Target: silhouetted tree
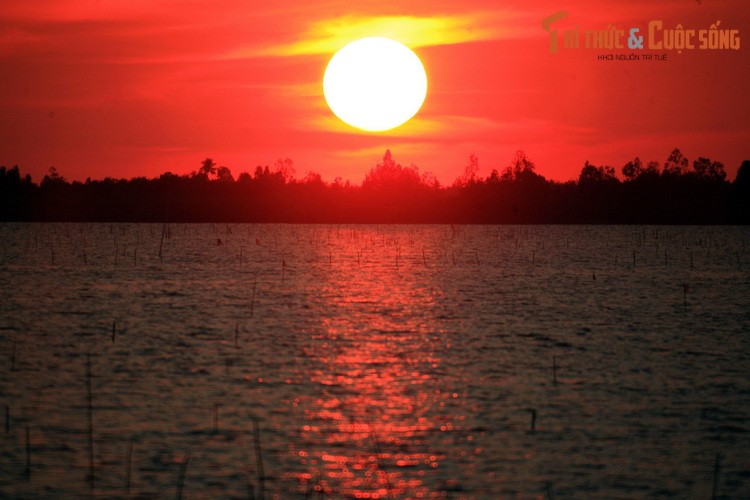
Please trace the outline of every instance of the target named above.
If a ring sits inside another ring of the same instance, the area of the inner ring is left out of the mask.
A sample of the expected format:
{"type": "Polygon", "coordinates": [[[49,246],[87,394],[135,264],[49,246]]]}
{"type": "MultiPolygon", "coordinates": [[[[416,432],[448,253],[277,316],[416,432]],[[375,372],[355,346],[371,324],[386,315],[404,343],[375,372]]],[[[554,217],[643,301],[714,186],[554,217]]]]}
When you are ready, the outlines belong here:
{"type": "Polygon", "coordinates": [[[210,176],[216,174],[216,163],[210,158],[206,158],[201,164],[201,166],[198,172],[198,175],[206,179],[210,176]]]}
{"type": "Polygon", "coordinates": [[[649,161],[641,175],[647,175],[654,176],[659,174],[660,165],[658,161],[652,160],[653,161],[649,161]]]}
{"type": "MultiPolygon", "coordinates": [[[[520,150],[501,175],[494,169],[485,180],[477,175],[478,161],[472,154],[464,178],[467,182],[442,188],[433,174],[420,172],[416,165],[400,166],[388,149],[379,163],[368,172],[360,187],[339,178],[328,185],[318,173],[310,173],[302,180],[295,181],[289,174],[292,161],[283,160],[273,168],[258,166],[253,175],[243,171],[235,182],[228,167],[218,167],[208,158],[200,172],[179,176],[168,172],[156,178],[106,179],[68,182],[53,167],[38,186],[16,168],[0,167],[0,220],[126,221],[177,222],[315,222],[570,223],[750,223],[750,161],[743,162],[733,184],[726,183],[723,163],[698,157],[689,173],[660,175],[657,162],[650,162],[644,169],[638,157],[622,168],[626,183],[618,180],[612,167],[585,163],[577,181],[562,183],[547,180],[534,171],[534,164],[520,150]],[[217,181],[207,182],[209,175],[216,176],[217,181]]],[[[668,162],[685,166],[678,150],[674,150],[668,162]]]]}
{"type": "Polygon", "coordinates": [[[722,181],[726,178],[726,174],[723,163],[716,161],[712,162],[709,158],[700,157],[693,162],[693,169],[696,175],[700,178],[716,181],[722,181]]]}
{"type": "Polygon", "coordinates": [[[275,166],[276,172],[279,172],[286,183],[293,181],[295,173],[294,163],[290,158],[286,158],[282,159],[280,158],[276,161],[275,166]]]}
{"type": "Polygon", "coordinates": [[[247,172],[241,172],[237,179],[237,182],[242,185],[249,185],[252,181],[252,176],[247,172]]]}
{"type": "Polygon", "coordinates": [[[750,160],[744,160],[738,170],[737,175],[733,184],[736,188],[746,190],[750,190],[750,160]]]}
{"type": "Polygon", "coordinates": [[[220,181],[228,182],[232,182],[234,179],[230,169],[225,166],[221,166],[216,169],[216,179],[220,181]]]}
{"type": "Polygon", "coordinates": [[[679,175],[685,173],[689,163],[687,159],[677,147],[670,154],[665,162],[662,174],[665,175],[679,175]]]}
{"type": "Polygon", "coordinates": [[[598,167],[586,161],[579,176],[579,184],[603,183],[606,182],[615,183],[619,182],[615,174],[615,169],[610,166],[600,166],[598,167]]]}
{"type": "Polygon", "coordinates": [[[500,175],[497,169],[492,169],[486,180],[486,183],[492,185],[500,183],[501,179],[500,175]]]}
{"type": "Polygon", "coordinates": [[[390,150],[386,150],[382,162],[378,164],[367,173],[362,183],[362,190],[380,190],[401,191],[416,188],[421,185],[421,178],[417,167],[413,165],[407,168],[403,167],[394,160],[390,150]]]}
{"type": "Polygon", "coordinates": [[[307,185],[314,186],[325,187],[325,183],[322,178],[322,176],[318,173],[310,171],[304,178],[303,183],[307,185]]]}
{"type": "Polygon", "coordinates": [[[33,183],[30,174],[21,177],[19,167],[15,166],[9,169],[0,166],[0,220],[24,220],[28,218],[28,213],[31,209],[30,202],[36,187],[33,183]]]}
{"type": "Polygon", "coordinates": [[[637,157],[625,164],[622,168],[622,174],[626,180],[632,180],[638,177],[642,174],[644,170],[643,165],[639,157],[637,157]]]}
{"type": "Polygon", "coordinates": [[[260,165],[256,167],[254,175],[254,181],[262,185],[269,186],[273,185],[277,186],[285,184],[285,181],[283,175],[280,171],[272,172],[271,171],[268,165],[261,167],[260,165]]]}
{"type": "Polygon", "coordinates": [[[41,185],[42,187],[46,187],[61,186],[66,184],[66,179],[59,174],[56,167],[52,166],[42,180],[41,185]]]}
{"type": "Polygon", "coordinates": [[[479,161],[477,155],[472,153],[469,157],[467,165],[465,167],[463,175],[456,179],[454,183],[455,186],[459,187],[463,186],[464,187],[475,183],[477,179],[477,174],[479,170],[479,161]]]}
{"type": "Polygon", "coordinates": [[[534,163],[529,160],[523,150],[518,150],[514,158],[508,167],[506,167],[500,177],[501,179],[510,180],[517,180],[526,174],[534,172],[535,167],[534,163]]]}
{"type": "Polygon", "coordinates": [[[420,180],[422,185],[428,188],[438,190],[436,189],[440,189],[440,183],[436,176],[431,172],[422,172],[420,180]]]}
{"type": "Polygon", "coordinates": [[[734,200],[734,208],[737,214],[737,220],[745,224],[750,223],[750,160],[743,161],[738,170],[737,175],[732,185],[732,189],[734,200]]]}

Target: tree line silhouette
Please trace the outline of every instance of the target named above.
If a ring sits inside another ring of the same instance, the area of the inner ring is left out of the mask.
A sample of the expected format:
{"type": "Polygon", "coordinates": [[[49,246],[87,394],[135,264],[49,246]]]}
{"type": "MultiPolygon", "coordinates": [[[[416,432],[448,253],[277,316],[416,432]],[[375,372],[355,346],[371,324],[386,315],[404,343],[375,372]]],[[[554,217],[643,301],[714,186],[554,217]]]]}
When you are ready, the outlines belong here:
{"type": "Polygon", "coordinates": [[[621,168],[622,181],[612,166],[585,163],[577,180],[565,182],[548,181],[521,150],[503,171],[493,169],[486,178],[478,176],[479,160],[472,154],[461,176],[450,186],[441,186],[435,176],[413,165],[405,167],[396,162],[390,151],[368,172],[360,186],[339,179],[326,184],[319,174],[311,172],[301,179],[296,179],[293,161],[281,158],[272,168],[258,166],[253,173],[243,172],[235,179],[230,169],[206,158],[195,172],[181,176],[168,172],[156,178],[108,179],[68,182],[53,166],[38,185],[28,175],[22,176],[18,167],[0,167],[0,219],[6,221],[159,222],[284,222],[307,223],[509,223],[744,224],[750,222],[750,160],[743,161],[733,182],[727,181],[723,163],[700,157],[691,164],[678,148],[673,150],[662,165],[634,158],[621,168]]]}

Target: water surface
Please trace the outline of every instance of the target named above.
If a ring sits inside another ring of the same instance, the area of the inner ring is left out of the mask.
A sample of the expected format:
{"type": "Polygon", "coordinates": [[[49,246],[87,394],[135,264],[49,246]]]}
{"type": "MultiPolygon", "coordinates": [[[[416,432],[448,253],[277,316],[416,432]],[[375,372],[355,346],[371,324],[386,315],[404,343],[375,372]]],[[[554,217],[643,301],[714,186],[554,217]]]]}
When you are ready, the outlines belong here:
{"type": "Polygon", "coordinates": [[[732,227],[546,226],[431,226],[8,224],[0,226],[0,400],[10,415],[0,441],[0,497],[79,497],[92,493],[104,497],[171,497],[177,493],[181,465],[189,454],[182,487],[184,498],[230,497],[305,498],[567,498],[711,497],[718,453],[717,495],[722,498],[750,497],[750,230],[732,227]],[[86,358],[91,353],[94,482],[90,478],[86,358]],[[29,431],[30,471],[26,468],[26,427],[29,431]],[[263,475],[258,468],[256,434],[260,441],[263,475]],[[127,457],[131,447],[129,484],[127,457]]]}

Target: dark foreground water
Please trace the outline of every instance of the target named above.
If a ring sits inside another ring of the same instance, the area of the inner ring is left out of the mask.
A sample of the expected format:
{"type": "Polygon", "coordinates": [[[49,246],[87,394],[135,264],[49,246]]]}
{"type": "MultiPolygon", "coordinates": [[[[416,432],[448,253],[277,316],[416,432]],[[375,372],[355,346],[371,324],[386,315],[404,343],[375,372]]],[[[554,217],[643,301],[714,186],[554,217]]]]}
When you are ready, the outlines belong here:
{"type": "Polygon", "coordinates": [[[750,498],[750,232],[747,228],[566,226],[393,226],[8,224],[0,226],[0,406],[0,492],[1,497],[130,497],[247,498],[633,498],[668,496],[750,498]],[[85,376],[89,352],[91,378],[85,376]]]}

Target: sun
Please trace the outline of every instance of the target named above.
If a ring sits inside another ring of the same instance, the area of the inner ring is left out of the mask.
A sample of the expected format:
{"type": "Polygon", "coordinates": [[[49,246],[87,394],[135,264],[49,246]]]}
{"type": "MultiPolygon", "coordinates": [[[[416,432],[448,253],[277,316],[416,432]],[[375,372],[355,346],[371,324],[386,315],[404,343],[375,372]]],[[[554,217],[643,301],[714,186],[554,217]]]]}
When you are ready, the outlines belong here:
{"type": "Polygon", "coordinates": [[[331,59],[326,69],[323,81],[324,96],[333,113],[344,122],[359,129],[376,132],[393,129],[411,119],[421,108],[427,94],[427,76],[422,62],[412,50],[397,41],[381,37],[369,37],[354,41],[339,50],[331,59]]]}

